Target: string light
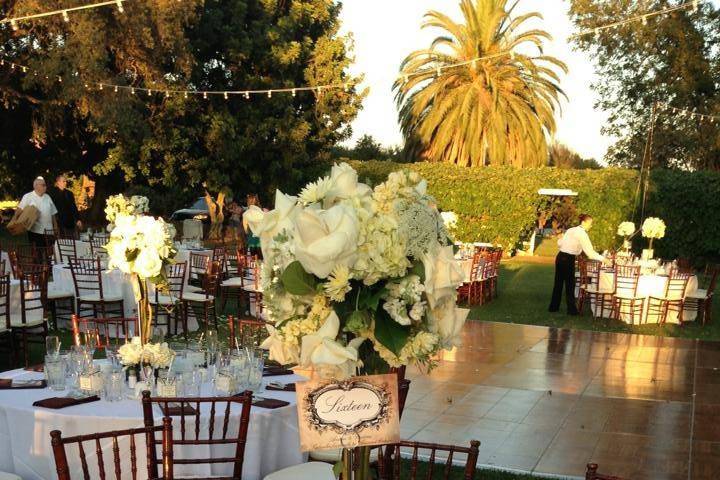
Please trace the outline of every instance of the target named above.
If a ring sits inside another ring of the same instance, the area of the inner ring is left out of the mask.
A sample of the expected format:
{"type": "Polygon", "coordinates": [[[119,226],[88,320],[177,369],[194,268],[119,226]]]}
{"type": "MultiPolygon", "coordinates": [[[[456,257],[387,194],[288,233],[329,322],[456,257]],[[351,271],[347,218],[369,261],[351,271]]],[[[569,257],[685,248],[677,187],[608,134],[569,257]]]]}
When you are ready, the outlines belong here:
{"type": "Polygon", "coordinates": [[[135,88],[131,88],[131,94],[134,95],[135,93],[135,88]]]}
{"type": "Polygon", "coordinates": [[[114,92],[117,93],[119,88],[120,87],[116,86],[114,88],[114,92]]]}
{"type": "Polygon", "coordinates": [[[245,99],[248,100],[250,99],[250,94],[247,90],[244,94],[245,99]]]}
{"type": "Polygon", "coordinates": [[[207,92],[203,92],[203,98],[206,99],[207,99],[207,92]]]}
{"type": "Polygon", "coordinates": [[[695,13],[699,7],[699,0],[694,0],[675,6],[639,15],[615,22],[590,29],[582,31],[569,37],[571,39],[577,39],[591,34],[597,36],[602,31],[640,21],[645,25],[647,24],[648,18],[661,15],[664,15],[681,10],[691,8],[695,13]]]}
{"type": "Polygon", "coordinates": [[[228,94],[229,93],[225,92],[223,94],[225,100],[228,100],[228,94]]]}
{"type": "Polygon", "coordinates": [[[292,97],[296,97],[296,89],[293,88],[291,93],[292,95],[292,97]]]}
{"type": "Polygon", "coordinates": [[[720,120],[720,115],[712,115],[699,113],[695,110],[691,110],[674,107],[662,102],[658,102],[657,106],[661,113],[665,111],[677,114],[683,118],[689,117],[690,118],[697,119],[701,121],[708,120],[711,124],[715,124],[715,120],[720,120]]]}
{"type": "Polygon", "coordinates": [[[7,18],[0,20],[0,24],[6,23],[10,23],[14,30],[18,30],[16,23],[22,21],[29,21],[35,19],[61,15],[66,23],[69,21],[69,12],[72,12],[97,8],[112,5],[116,5],[120,14],[124,11],[122,3],[129,0],[106,0],[106,1],[74,7],[28,15],[10,18],[7,18]]]}
{"type": "Polygon", "coordinates": [[[267,92],[267,96],[268,98],[272,98],[272,90],[268,90],[267,92]]]}
{"type": "Polygon", "coordinates": [[[14,20],[10,20],[10,23],[13,31],[17,31],[18,29],[17,22],[14,20]]]}

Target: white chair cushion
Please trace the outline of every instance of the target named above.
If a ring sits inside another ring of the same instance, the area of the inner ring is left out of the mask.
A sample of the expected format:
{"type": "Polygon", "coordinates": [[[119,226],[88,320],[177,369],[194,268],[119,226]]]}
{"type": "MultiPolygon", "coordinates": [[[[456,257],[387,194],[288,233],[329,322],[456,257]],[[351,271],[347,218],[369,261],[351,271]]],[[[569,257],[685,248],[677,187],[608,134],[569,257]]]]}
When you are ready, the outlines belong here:
{"type": "Polygon", "coordinates": [[[207,297],[204,293],[190,292],[185,292],[182,296],[183,301],[206,302],[213,302],[214,298],[212,295],[207,297]]]}
{"type": "MultiPolygon", "coordinates": [[[[79,298],[80,301],[98,302],[101,301],[99,294],[89,294],[87,295],[81,295],[79,298]]],[[[104,294],[102,301],[109,302],[115,302],[123,300],[123,297],[120,295],[112,295],[104,294]]]]}
{"type": "Polygon", "coordinates": [[[244,280],[240,277],[233,277],[223,281],[221,285],[224,287],[242,287],[243,285],[244,280]]]}
{"type": "Polygon", "coordinates": [[[50,300],[54,300],[68,298],[74,298],[74,292],[58,289],[52,289],[48,288],[47,297],[50,300]]]}
{"type": "Polygon", "coordinates": [[[333,472],[333,465],[322,462],[308,462],[283,469],[270,474],[264,477],[264,480],[333,480],[336,478],[333,472]]]}
{"type": "Polygon", "coordinates": [[[0,480],[21,480],[23,479],[19,476],[11,473],[4,472],[0,472],[0,480]]]}
{"type": "Polygon", "coordinates": [[[30,313],[27,318],[25,323],[22,322],[22,317],[20,313],[16,314],[11,314],[10,321],[12,327],[21,328],[29,328],[39,326],[45,323],[45,319],[41,315],[40,313],[30,313]]]}
{"type": "Polygon", "coordinates": [[[198,292],[202,292],[203,290],[202,288],[192,285],[186,284],[184,287],[184,291],[187,292],[193,292],[197,293],[198,292]]]}
{"type": "Polygon", "coordinates": [[[174,297],[166,295],[158,295],[157,299],[157,303],[154,297],[152,298],[150,303],[153,305],[173,305],[179,301],[178,297],[174,297]]]}
{"type": "Polygon", "coordinates": [[[688,298],[695,299],[707,299],[708,295],[708,294],[707,290],[703,289],[697,289],[696,291],[691,293],[687,295],[688,298]]]}

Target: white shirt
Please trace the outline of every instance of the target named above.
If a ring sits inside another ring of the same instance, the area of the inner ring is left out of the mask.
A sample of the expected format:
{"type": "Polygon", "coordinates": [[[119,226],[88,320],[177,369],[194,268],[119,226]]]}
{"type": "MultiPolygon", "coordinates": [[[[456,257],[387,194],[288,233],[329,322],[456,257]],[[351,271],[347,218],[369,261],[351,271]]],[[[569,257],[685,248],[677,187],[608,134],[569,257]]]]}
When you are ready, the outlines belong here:
{"type": "Polygon", "coordinates": [[[46,193],[40,196],[33,190],[23,196],[17,208],[23,209],[29,206],[33,206],[39,210],[39,217],[29,230],[32,232],[40,234],[44,234],[46,230],[53,230],[52,216],[57,214],[58,212],[50,196],[46,193]]]}
{"type": "Polygon", "coordinates": [[[577,226],[567,230],[563,236],[558,240],[558,244],[560,251],[571,255],[578,255],[583,252],[591,259],[600,261],[604,260],[604,257],[596,252],[593,247],[587,232],[582,226],[577,226]]]}

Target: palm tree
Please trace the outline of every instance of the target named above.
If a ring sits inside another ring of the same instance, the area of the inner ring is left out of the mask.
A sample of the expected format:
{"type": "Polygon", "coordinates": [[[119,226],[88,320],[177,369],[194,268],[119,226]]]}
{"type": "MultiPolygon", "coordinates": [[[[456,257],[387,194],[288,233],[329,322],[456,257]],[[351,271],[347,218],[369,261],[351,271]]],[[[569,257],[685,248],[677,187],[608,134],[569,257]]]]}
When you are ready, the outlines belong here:
{"type": "Polygon", "coordinates": [[[537,12],[511,17],[519,0],[508,7],[508,0],[461,0],[460,6],[464,17],[464,24],[456,23],[446,15],[433,10],[426,14],[423,28],[436,27],[446,32],[434,40],[429,48],[411,53],[402,63],[400,76],[394,85],[402,130],[406,139],[406,154],[432,161],[453,163],[465,166],[483,166],[491,164],[509,164],[517,166],[538,166],[547,164],[548,152],[547,142],[556,130],[554,115],[559,106],[559,96],[565,96],[559,86],[558,70],[567,71],[565,64],[557,59],[543,54],[543,43],[552,38],[546,31],[535,29],[519,31],[525,21],[543,17],[537,12]],[[539,51],[536,57],[519,52],[518,47],[525,53],[527,44],[539,51]]]}

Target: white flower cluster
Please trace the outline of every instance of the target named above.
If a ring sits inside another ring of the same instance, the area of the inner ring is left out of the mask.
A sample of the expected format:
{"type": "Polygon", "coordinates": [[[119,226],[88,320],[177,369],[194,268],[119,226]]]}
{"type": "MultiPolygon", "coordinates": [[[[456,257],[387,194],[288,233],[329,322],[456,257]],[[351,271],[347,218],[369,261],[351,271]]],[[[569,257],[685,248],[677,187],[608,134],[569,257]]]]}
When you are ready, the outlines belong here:
{"type": "Polygon", "coordinates": [[[628,221],[624,221],[619,224],[617,232],[617,235],[625,237],[632,235],[635,231],[635,223],[628,221]]]}
{"type": "Polygon", "coordinates": [[[649,217],[643,222],[642,229],[642,233],[643,237],[653,239],[660,239],[664,237],[666,229],[666,225],[663,220],[655,217],[649,217]]]}
{"type": "Polygon", "coordinates": [[[106,217],[109,223],[113,225],[116,221],[116,218],[121,215],[143,215],[149,212],[149,201],[147,197],[135,195],[129,198],[121,194],[108,197],[105,210],[106,217]]]}
{"type": "Polygon", "coordinates": [[[156,368],[167,368],[171,363],[175,355],[174,351],[168,347],[167,343],[156,344],[150,343],[143,345],[141,343],[140,337],[133,337],[132,341],[121,346],[118,350],[118,355],[122,364],[126,366],[130,366],[144,364],[148,364],[156,368]]]}
{"type": "Polygon", "coordinates": [[[164,272],[164,266],[170,262],[176,253],[173,243],[176,231],[173,225],[166,223],[160,218],[154,218],[149,216],[119,215],[115,219],[115,227],[111,233],[106,249],[109,257],[108,268],[117,268],[127,274],[136,274],[140,277],[149,279],[161,276],[164,272]]]}
{"type": "Polygon", "coordinates": [[[359,182],[357,172],[346,163],[333,166],[329,175],[307,185],[296,198],[277,191],[274,210],[267,212],[252,206],[244,215],[254,234],[260,238],[263,254],[262,281],[269,320],[275,325],[268,328],[270,336],[263,345],[272,359],[284,364],[297,364],[328,376],[343,377],[352,375],[362,363],[359,346],[366,340],[372,342],[376,352],[390,364],[425,363],[441,348],[455,346],[467,312],[456,307],[456,289],[462,281],[462,269],[453,257],[442,218],[428,195],[425,181],[415,172],[395,172],[374,189],[359,182]],[[392,322],[401,339],[388,338],[388,329],[376,330],[378,322],[392,322]]]}

